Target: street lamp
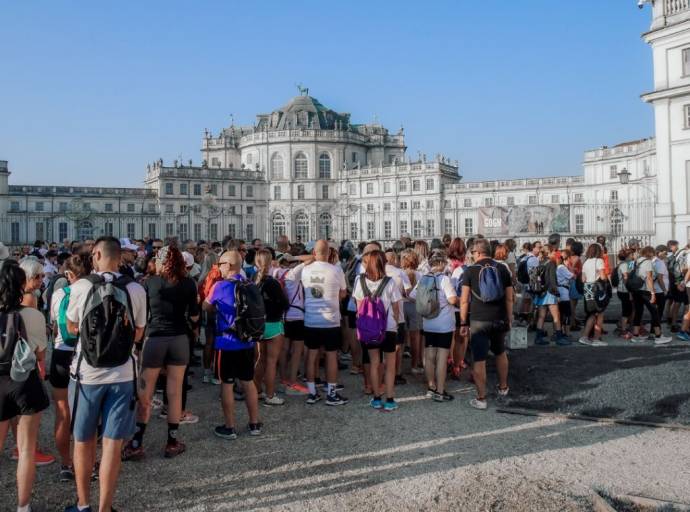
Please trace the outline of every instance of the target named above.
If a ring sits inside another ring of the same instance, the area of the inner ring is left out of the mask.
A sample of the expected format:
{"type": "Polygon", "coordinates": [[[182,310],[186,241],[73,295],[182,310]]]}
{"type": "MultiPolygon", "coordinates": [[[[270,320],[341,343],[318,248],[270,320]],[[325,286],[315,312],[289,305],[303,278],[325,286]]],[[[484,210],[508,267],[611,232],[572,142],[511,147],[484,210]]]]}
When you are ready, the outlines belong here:
{"type": "Polygon", "coordinates": [[[630,183],[630,179],[631,173],[625,167],[618,173],[619,179],[621,184],[626,185],[630,183]]]}

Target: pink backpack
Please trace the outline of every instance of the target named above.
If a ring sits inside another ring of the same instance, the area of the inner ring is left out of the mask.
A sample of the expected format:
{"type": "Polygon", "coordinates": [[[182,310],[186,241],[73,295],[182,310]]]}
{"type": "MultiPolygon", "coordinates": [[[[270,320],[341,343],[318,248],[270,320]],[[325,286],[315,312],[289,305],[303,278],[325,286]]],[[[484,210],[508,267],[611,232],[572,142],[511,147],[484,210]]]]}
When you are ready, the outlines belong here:
{"type": "Polygon", "coordinates": [[[391,277],[385,276],[376,291],[372,294],[366,285],[365,279],[365,275],[360,275],[360,284],[365,297],[358,303],[356,322],[357,337],[360,342],[366,345],[377,346],[384,342],[387,324],[387,312],[381,297],[383,292],[391,277]]]}

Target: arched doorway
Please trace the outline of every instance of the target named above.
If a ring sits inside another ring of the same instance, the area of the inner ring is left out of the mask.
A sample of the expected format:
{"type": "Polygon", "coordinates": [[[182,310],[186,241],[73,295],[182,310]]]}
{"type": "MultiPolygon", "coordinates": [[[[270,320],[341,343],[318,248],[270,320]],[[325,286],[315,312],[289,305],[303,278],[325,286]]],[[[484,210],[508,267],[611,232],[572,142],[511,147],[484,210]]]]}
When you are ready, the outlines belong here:
{"type": "Polygon", "coordinates": [[[275,213],[272,217],[272,235],[273,243],[276,243],[279,237],[286,234],[286,222],[283,214],[279,213],[275,213]]]}
{"type": "Polygon", "coordinates": [[[310,239],[309,220],[307,215],[303,212],[300,212],[295,215],[294,221],[295,227],[295,242],[307,243],[310,239]]]}
{"type": "Polygon", "coordinates": [[[87,239],[91,239],[94,238],[94,232],[93,223],[88,220],[83,220],[78,223],[77,228],[77,239],[83,241],[87,239]]]}
{"type": "Polygon", "coordinates": [[[326,212],[320,214],[319,219],[319,224],[318,231],[320,239],[330,239],[332,235],[332,218],[330,214],[326,212]]]}

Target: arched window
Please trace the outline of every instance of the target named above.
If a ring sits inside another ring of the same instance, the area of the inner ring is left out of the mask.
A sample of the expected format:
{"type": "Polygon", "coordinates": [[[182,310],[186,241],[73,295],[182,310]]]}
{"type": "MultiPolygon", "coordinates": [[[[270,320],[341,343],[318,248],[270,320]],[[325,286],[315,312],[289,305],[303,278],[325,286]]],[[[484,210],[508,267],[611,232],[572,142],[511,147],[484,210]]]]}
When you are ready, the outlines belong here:
{"type": "Polygon", "coordinates": [[[307,158],[305,154],[299,151],[295,157],[294,161],[295,177],[297,179],[306,179],[308,176],[308,162],[307,158]]]}
{"type": "Polygon", "coordinates": [[[328,153],[322,153],[319,158],[319,178],[327,179],[331,179],[331,159],[328,153]]]}
{"type": "Polygon", "coordinates": [[[271,179],[276,180],[283,180],[283,159],[281,155],[276,152],[271,158],[270,165],[271,179]]]}
{"type": "Polygon", "coordinates": [[[286,222],[284,216],[280,213],[275,213],[272,218],[272,226],[273,242],[276,243],[279,237],[286,234],[286,222]]]}
{"type": "Polygon", "coordinates": [[[326,212],[319,215],[319,238],[327,240],[331,238],[332,232],[332,219],[330,214],[326,212]]]}
{"type": "Polygon", "coordinates": [[[297,242],[305,243],[310,240],[309,233],[309,220],[306,214],[302,212],[296,214],[294,221],[295,225],[295,233],[297,242]]]}

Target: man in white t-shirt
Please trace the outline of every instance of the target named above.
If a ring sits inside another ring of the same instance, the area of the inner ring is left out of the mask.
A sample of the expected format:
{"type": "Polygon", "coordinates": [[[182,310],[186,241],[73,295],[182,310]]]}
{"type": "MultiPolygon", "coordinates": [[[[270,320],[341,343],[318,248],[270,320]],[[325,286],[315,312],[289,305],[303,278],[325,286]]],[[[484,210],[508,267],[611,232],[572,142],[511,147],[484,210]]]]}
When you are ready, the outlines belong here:
{"type": "Polygon", "coordinates": [[[313,404],[320,400],[320,395],[316,392],[315,381],[316,366],[319,350],[323,347],[326,353],[327,405],[333,406],[346,404],[348,400],[336,392],[337,372],[337,350],[341,347],[340,310],[339,304],[341,299],[345,297],[347,292],[345,277],[341,267],[328,263],[329,247],[327,240],[320,240],[315,243],[313,253],[316,260],[303,268],[301,281],[304,289],[304,341],[308,350],[307,367],[306,371],[308,392],[307,403],[313,404]]]}
{"type": "MultiPolygon", "coordinates": [[[[123,441],[133,435],[135,428],[135,364],[134,354],[125,364],[110,368],[95,368],[88,364],[82,354],[81,342],[77,342],[71,369],[71,379],[69,385],[69,397],[73,424],[75,477],[78,497],[77,504],[66,509],[71,512],[82,511],[89,506],[91,474],[96,453],[99,419],[102,426],[102,454],[99,478],[100,485],[99,510],[110,510],[119,474],[123,441]]],[[[107,281],[119,278],[118,270],[121,259],[120,242],[112,237],[101,237],[94,245],[92,251],[94,270],[107,281]]],[[[78,334],[83,320],[88,296],[93,284],[87,279],[81,279],[71,286],[70,302],[67,311],[68,329],[74,334],[78,334]]],[[[135,330],[134,339],[137,343],[142,339],[147,318],[145,289],[132,281],[125,286],[131,302],[135,330]]]]}

